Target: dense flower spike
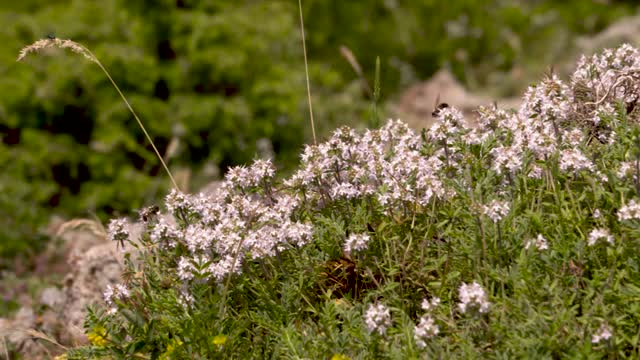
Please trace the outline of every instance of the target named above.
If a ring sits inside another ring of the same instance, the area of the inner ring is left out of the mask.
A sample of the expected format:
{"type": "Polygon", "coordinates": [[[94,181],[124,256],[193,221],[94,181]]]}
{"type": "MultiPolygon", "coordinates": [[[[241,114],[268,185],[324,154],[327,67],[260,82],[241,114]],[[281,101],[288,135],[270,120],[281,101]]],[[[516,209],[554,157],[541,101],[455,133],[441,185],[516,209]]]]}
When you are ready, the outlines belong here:
{"type": "Polygon", "coordinates": [[[473,282],[472,284],[462,284],[459,289],[459,294],[460,302],[458,306],[461,312],[465,313],[469,311],[476,310],[480,313],[484,313],[488,312],[490,304],[488,300],[487,295],[484,289],[477,283],[473,282]]]}
{"type": "Polygon", "coordinates": [[[178,263],[177,272],[180,279],[187,281],[195,279],[214,279],[219,282],[228,274],[239,273],[245,256],[255,259],[273,256],[291,246],[304,246],[311,238],[313,229],[310,224],[294,219],[294,215],[300,204],[298,196],[275,191],[272,183],[275,170],[270,161],[258,160],[248,167],[238,167],[230,169],[220,189],[212,194],[186,195],[173,190],[167,198],[167,208],[177,218],[187,222],[186,226],[179,228],[161,217],[150,232],[150,240],[163,244],[168,248],[173,248],[180,243],[188,249],[188,254],[183,255],[178,263]]]}
{"type": "Polygon", "coordinates": [[[414,331],[414,338],[416,345],[420,348],[425,348],[429,339],[435,336],[439,333],[439,327],[435,324],[435,320],[431,317],[427,315],[420,317],[419,323],[415,326],[414,331]]]}
{"type": "Polygon", "coordinates": [[[573,149],[568,149],[562,151],[560,155],[560,169],[566,172],[577,172],[583,170],[587,170],[594,171],[595,167],[591,161],[579,150],[573,149]]]}
{"type": "Polygon", "coordinates": [[[626,43],[616,49],[605,49],[602,53],[589,56],[582,56],[572,77],[572,84],[574,88],[581,90],[579,94],[594,111],[600,110],[597,106],[615,105],[616,100],[625,103],[637,101],[640,88],[640,56],[639,51],[626,43]]]}
{"type": "Polygon", "coordinates": [[[123,300],[130,297],[129,289],[124,284],[118,284],[114,286],[108,284],[103,294],[104,299],[105,303],[109,306],[109,313],[114,314],[117,310],[115,303],[116,300],[123,300]]]}
{"type": "Polygon", "coordinates": [[[625,220],[640,219],[640,204],[636,202],[637,201],[633,199],[628,202],[628,204],[622,207],[618,212],[618,218],[621,220],[625,220]]]}
{"type": "Polygon", "coordinates": [[[150,239],[153,242],[159,244],[164,247],[169,248],[175,248],[177,242],[180,238],[182,233],[176,226],[175,221],[171,222],[169,221],[172,220],[164,216],[159,218],[156,224],[152,228],[149,233],[150,239]]]}
{"type": "Polygon", "coordinates": [[[319,204],[327,201],[350,200],[361,198],[375,198],[381,205],[393,210],[402,210],[415,203],[425,207],[432,199],[444,197],[452,191],[445,188],[440,175],[444,163],[438,156],[424,157],[420,151],[422,145],[418,135],[405,124],[399,121],[389,121],[381,130],[367,131],[362,137],[349,128],[339,128],[328,142],[314,146],[307,146],[302,156],[302,167],[284,184],[304,192],[307,200],[319,204]]]}
{"type": "Polygon", "coordinates": [[[356,251],[360,251],[366,248],[370,239],[369,235],[365,234],[352,234],[346,239],[344,247],[344,253],[349,254],[356,251]]]}
{"type": "Polygon", "coordinates": [[[604,228],[598,228],[600,229],[595,229],[590,232],[588,239],[588,245],[591,246],[595,245],[597,241],[601,239],[610,244],[613,244],[614,240],[613,236],[610,233],[608,229],[604,228]]]}
{"type": "Polygon", "coordinates": [[[391,314],[389,308],[382,304],[371,304],[367,309],[365,315],[365,322],[370,333],[376,332],[382,335],[385,335],[386,331],[392,324],[391,318],[391,314]]]}
{"type": "Polygon", "coordinates": [[[488,205],[483,206],[483,213],[491,219],[495,223],[496,223],[506,216],[509,212],[509,203],[505,201],[494,200],[488,205]]]}
{"type": "Polygon", "coordinates": [[[130,240],[129,227],[130,226],[126,218],[122,218],[118,219],[112,219],[109,224],[107,229],[108,239],[112,241],[116,241],[123,245],[125,244],[123,243],[130,240]]]}

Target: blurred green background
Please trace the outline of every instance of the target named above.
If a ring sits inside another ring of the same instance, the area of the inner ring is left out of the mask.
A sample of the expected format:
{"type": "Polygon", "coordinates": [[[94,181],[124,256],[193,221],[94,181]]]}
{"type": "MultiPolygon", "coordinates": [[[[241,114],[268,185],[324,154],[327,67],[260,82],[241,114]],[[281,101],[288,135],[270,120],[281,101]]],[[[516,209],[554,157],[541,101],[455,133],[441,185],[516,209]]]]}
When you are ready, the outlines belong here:
{"type": "MultiPolygon", "coordinates": [[[[0,165],[0,270],[37,252],[47,239],[43,231],[54,213],[69,218],[96,215],[104,221],[110,216],[130,214],[143,205],[160,201],[170,184],[137,124],[100,69],[80,56],[60,51],[46,51],[18,64],[15,59],[21,48],[50,34],[83,43],[97,55],[132,103],[171,168],[194,190],[223,173],[228,166],[246,163],[255,157],[274,155],[277,165],[286,171],[296,165],[302,145],[311,142],[297,1],[90,0],[0,1],[0,70],[0,165]]],[[[516,95],[527,83],[511,84],[507,78],[516,66],[534,73],[563,54],[575,35],[596,33],[618,19],[636,12],[634,2],[580,0],[555,1],[441,0],[408,1],[396,0],[303,0],[315,117],[321,137],[339,125],[364,126],[370,117],[371,98],[351,65],[340,55],[339,46],[346,46],[358,59],[368,83],[372,85],[376,55],[381,59],[382,102],[392,100],[406,87],[445,67],[471,89],[489,89],[499,96],[516,95]]]]}

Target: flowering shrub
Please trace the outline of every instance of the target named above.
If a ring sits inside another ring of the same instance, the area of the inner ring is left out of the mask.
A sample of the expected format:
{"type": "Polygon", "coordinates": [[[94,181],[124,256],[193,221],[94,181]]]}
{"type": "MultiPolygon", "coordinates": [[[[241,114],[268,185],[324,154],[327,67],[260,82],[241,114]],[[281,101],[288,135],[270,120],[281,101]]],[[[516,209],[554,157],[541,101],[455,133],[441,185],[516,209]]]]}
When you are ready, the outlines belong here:
{"type": "MultiPolygon", "coordinates": [[[[56,56],[56,49],[44,49],[42,57],[27,56],[24,63],[14,64],[16,50],[52,32],[51,37],[71,38],[87,45],[111,73],[140,115],[159,151],[176,174],[189,169],[191,184],[197,184],[227,167],[249,162],[255,154],[273,158],[276,163],[289,169],[295,166],[299,149],[311,133],[305,134],[306,114],[299,109],[306,104],[302,58],[297,4],[287,1],[251,2],[220,2],[214,5],[185,1],[164,1],[156,2],[112,0],[70,3],[66,7],[47,0],[31,0],[27,3],[8,3],[0,8],[0,16],[9,18],[0,45],[0,55],[8,70],[0,79],[3,114],[0,118],[0,161],[4,166],[0,178],[0,224],[5,230],[0,233],[0,269],[10,268],[14,254],[29,256],[46,243],[43,233],[53,213],[67,218],[84,217],[91,213],[104,220],[116,214],[127,214],[165,193],[168,184],[153,150],[116,91],[91,61],[83,61],[73,56],[56,56]],[[49,26],[51,18],[68,19],[49,26]]],[[[367,113],[369,104],[350,71],[339,72],[334,66],[310,56],[310,81],[314,85],[318,134],[328,134],[340,117],[358,120],[367,113]]],[[[71,42],[63,41],[59,46],[75,51],[71,42]]],[[[56,41],[47,37],[40,45],[56,41]]]]}
{"type": "Polygon", "coordinates": [[[92,309],[86,323],[87,330],[101,328],[101,342],[69,351],[69,359],[108,355],[189,358],[284,358],[373,357],[384,353],[393,358],[464,358],[474,355],[514,358],[579,357],[594,353],[634,357],[640,350],[637,338],[640,288],[639,217],[640,129],[635,108],[640,52],[626,45],[582,60],[568,83],[552,75],[527,91],[518,112],[481,107],[476,127],[470,127],[456,108],[442,108],[435,125],[419,134],[399,121],[389,121],[384,127],[359,133],[346,127],[338,129],[326,142],[304,148],[299,169],[280,181],[271,162],[263,160],[229,170],[220,189],[212,194],[184,194],[173,190],[166,198],[167,215],[143,216],[145,230],[140,238],[131,238],[124,219],[113,220],[109,227],[111,239],[128,243],[138,250],[129,252],[123,282],[105,290],[107,308],[92,309]],[[635,163],[621,174],[620,167],[635,163]]]}

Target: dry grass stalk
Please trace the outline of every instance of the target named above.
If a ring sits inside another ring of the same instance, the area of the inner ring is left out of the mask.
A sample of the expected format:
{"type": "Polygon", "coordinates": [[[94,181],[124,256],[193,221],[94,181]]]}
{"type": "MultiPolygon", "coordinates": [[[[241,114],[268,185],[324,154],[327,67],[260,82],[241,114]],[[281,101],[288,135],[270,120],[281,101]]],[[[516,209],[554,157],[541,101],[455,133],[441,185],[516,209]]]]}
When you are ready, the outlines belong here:
{"type": "Polygon", "coordinates": [[[55,47],[65,49],[69,49],[74,52],[82,55],[99,66],[108,78],[121,97],[136,120],[152,147],[155,153],[168,175],[172,183],[176,190],[181,191],[174,179],[163,158],[160,154],[146,129],[128,101],[106,69],[92,52],[88,49],[80,44],[68,39],[48,38],[39,40],[21,49],[17,61],[22,61],[28,54],[40,52],[41,50],[55,47]]]}
{"type": "Polygon", "coordinates": [[[18,56],[17,61],[22,61],[28,54],[40,52],[41,50],[49,48],[54,48],[69,49],[74,52],[82,55],[89,60],[93,62],[98,63],[97,58],[87,49],[81,45],[71,40],[65,40],[56,38],[52,39],[48,38],[39,40],[21,49],[18,56]]]}
{"type": "Polygon", "coordinates": [[[310,84],[308,66],[306,46],[305,37],[303,16],[301,0],[298,1],[299,6],[300,24],[302,38],[303,52],[304,56],[305,70],[307,90],[309,110],[310,114],[310,119],[312,131],[314,145],[317,145],[313,113],[312,106],[310,84]]]}
{"type": "Polygon", "coordinates": [[[57,346],[61,348],[66,351],[68,350],[68,347],[62,345],[53,338],[42,332],[38,331],[34,329],[28,329],[24,332],[28,335],[34,338],[44,340],[57,346]]]}
{"type": "Polygon", "coordinates": [[[87,231],[98,238],[107,239],[108,236],[106,231],[102,224],[97,221],[89,219],[74,219],[61,224],[56,233],[56,237],[60,237],[65,233],[70,230],[77,230],[82,229],[87,231]]]}

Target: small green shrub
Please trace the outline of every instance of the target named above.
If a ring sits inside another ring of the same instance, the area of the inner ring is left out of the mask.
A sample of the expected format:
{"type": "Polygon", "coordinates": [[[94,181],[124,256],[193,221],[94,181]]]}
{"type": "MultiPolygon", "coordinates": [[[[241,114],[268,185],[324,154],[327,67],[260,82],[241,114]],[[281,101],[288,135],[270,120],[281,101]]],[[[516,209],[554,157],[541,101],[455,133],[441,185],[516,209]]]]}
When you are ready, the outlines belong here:
{"type": "Polygon", "coordinates": [[[230,169],[220,190],[213,194],[188,195],[173,190],[166,198],[167,215],[146,217],[146,230],[140,239],[130,239],[127,218],[113,219],[108,226],[111,239],[132,245],[122,283],[105,289],[106,307],[92,309],[85,324],[91,345],[71,350],[68,358],[165,358],[188,359],[237,358],[488,358],[637,357],[640,353],[638,297],[640,293],[639,223],[640,217],[640,132],[638,103],[640,52],[627,45],[581,60],[569,83],[552,75],[526,91],[521,108],[515,113],[493,108],[480,109],[479,127],[469,128],[456,108],[440,109],[436,124],[419,135],[397,120],[362,134],[343,126],[325,143],[304,148],[301,167],[283,181],[276,180],[273,163],[263,160],[230,169]]]}

